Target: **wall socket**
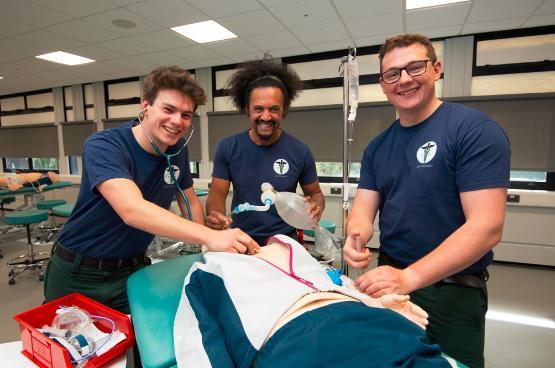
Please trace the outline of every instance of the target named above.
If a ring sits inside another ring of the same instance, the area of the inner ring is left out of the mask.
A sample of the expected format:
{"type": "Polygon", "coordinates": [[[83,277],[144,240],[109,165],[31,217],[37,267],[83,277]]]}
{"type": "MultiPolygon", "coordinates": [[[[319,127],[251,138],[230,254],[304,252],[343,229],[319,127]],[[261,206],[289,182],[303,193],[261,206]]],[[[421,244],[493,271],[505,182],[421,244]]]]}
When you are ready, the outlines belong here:
{"type": "Polygon", "coordinates": [[[506,202],[515,203],[519,203],[520,201],[520,195],[518,194],[507,194],[506,198],[506,202]]]}
{"type": "Polygon", "coordinates": [[[341,195],[342,193],[342,188],[340,187],[331,187],[330,190],[330,194],[335,195],[333,194],[337,195],[341,195]]]}

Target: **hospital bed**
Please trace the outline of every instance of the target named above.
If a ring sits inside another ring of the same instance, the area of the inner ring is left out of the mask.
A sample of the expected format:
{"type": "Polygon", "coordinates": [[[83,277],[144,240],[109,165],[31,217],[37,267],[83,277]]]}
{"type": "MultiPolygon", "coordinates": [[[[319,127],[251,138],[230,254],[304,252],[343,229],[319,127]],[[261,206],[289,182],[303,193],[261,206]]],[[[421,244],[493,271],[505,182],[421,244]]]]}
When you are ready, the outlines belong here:
{"type": "MultiPolygon", "coordinates": [[[[127,289],[133,325],[142,363],[144,368],[167,368],[176,367],[176,361],[174,349],[173,329],[176,312],[180,301],[185,277],[193,263],[202,260],[202,253],[175,258],[146,267],[134,273],[128,280],[127,289]]],[[[466,366],[445,355],[444,356],[452,367],[465,368],[466,366]]]]}

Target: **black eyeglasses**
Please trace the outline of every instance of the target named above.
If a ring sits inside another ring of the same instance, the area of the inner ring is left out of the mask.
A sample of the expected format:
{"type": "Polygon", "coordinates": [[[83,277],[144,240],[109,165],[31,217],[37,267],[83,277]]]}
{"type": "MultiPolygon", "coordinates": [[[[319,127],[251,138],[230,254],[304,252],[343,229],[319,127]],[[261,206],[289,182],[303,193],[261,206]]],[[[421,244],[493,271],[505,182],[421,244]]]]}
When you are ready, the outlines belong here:
{"type": "Polygon", "coordinates": [[[387,84],[391,84],[396,82],[400,79],[402,71],[405,70],[409,76],[414,77],[421,75],[425,73],[427,69],[427,62],[433,60],[427,59],[425,60],[420,60],[411,62],[403,68],[392,68],[380,74],[380,76],[383,82],[387,84]]]}

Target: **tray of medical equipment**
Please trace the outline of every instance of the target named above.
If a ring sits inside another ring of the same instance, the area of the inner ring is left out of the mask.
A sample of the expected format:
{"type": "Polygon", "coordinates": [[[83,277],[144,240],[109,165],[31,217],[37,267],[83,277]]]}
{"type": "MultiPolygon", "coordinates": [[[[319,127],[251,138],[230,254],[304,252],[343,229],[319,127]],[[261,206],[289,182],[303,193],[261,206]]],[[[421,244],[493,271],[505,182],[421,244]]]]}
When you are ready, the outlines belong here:
{"type": "Polygon", "coordinates": [[[82,295],[78,293],[73,293],[66,296],[18,314],[12,317],[18,322],[23,348],[22,353],[40,367],[45,368],[69,368],[74,367],[93,368],[102,366],[126,351],[134,344],[134,335],[131,322],[128,316],[82,295]]]}

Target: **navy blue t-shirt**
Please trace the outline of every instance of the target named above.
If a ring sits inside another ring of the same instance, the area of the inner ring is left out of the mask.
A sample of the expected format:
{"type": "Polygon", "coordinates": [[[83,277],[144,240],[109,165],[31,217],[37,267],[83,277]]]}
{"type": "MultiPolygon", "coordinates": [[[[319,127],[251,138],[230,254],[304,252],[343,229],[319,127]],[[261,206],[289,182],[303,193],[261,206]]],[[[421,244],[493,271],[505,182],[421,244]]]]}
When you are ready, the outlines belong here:
{"type": "MultiPolygon", "coordinates": [[[[153,235],[125,224],[111,206],[97,190],[97,185],[109,179],[120,178],[130,179],[139,187],[144,199],[168,210],[177,190],[171,180],[165,158],[149,154],[137,142],[131,130],[135,122],[131,121],[119,127],[98,132],[86,140],[83,152],[83,170],[79,195],[73,213],[64,227],[59,239],[63,246],[83,255],[101,258],[125,258],[135,256],[145,251],[155,235],[153,235]]],[[[182,189],[191,188],[193,182],[189,167],[187,147],[171,160],[179,184],[182,189]]],[[[167,154],[176,153],[185,141],[181,140],[167,150],[167,154]]]]}
{"type": "MultiPolygon", "coordinates": [[[[260,146],[251,141],[248,130],[223,139],[217,146],[214,161],[213,177],[233,182],[233,192],[232,209],[241,203],[248,202],[253,205],[263,205],[260,199],[262,183],[267,182],[271,184],[277,192],[295,192],[298,182],[302,185],[314,183],[318,180],[314,158],[308,146],[283,130],[277,142],[268,146],[260,146]]],[[[275,206],[271,206],[269,210],[264,212],[246,211],[232,216],[233,220],[232,226],[247,232],[250,236],[265,237],[277,234],[289,234],[295,229],[283,221],[277,213],[275,206]]]]}
{"type": "MultiPolygon", "coordinates": [[[[408,266],[432,251],[466,221],[459,194],[466,191],[509,186],[510,154],[508,138],[498,124],[479,111],[457,104],[444,102],[432,115],[420,124],[410,127],[402,127],[398,120],[370,143],[364,152],[361,168],[361,177],[358,188],[378,191],[380,195],[379,213],[380,249],[403,265],[408,266]]],[[[484,270],[491,262],[493,255],[491,251],[461,273],[472,273],[484,270]]]]}

